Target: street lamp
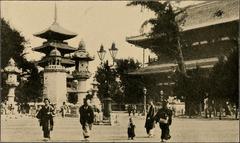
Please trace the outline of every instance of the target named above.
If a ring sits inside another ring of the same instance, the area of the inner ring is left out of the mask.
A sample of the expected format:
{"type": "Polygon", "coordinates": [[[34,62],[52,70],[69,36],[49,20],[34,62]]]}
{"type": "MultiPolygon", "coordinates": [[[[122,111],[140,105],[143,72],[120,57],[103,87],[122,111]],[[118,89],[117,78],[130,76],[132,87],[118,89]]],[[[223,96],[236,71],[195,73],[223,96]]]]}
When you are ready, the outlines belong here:
{"type": "Polygon", "coordinates": [[[109,50],[111,56],[113,60],[113,64],[114,64],[116,55],[117,55],[118,49],[116,47],[114,42],[113,41],[111,48],[109,50]]]}
{"type": "MultiPolygon", "coordinates": [[[[118,50],[116,47],[115,43],[113,41],[111,48],[109,50],[111,56],[113,60],[113,64],[114,64],[118,50]]],[[[101,59],[101,63],[102,63],[104,59],[106,54],[106,50],[104,49],[103,45],[101,45],[99,51],[97,51],[100,61],[101,59]]]]}
{"type": "Polygon", "coordinates": [[[97,51],[100,61],[101,59],[101,65],[102,63],[102,62],[104,59],[106,52],[104,49],[103,44],[102,46],[101,44],[100,49],[101,50],[97,51]]]}
{"type": "MultiPolygon", "coordinates": [[[[104,109],[103,116],[106,123],[110,123],[111,125],[111,118],[110,120],[111,114],[110,116],[111,110],[111,96],[107,97],[103,99],[104,104],[102,105],[104,105],[104,109]]],[[[112,43],[112,45],[110,49],[109,50],[111,56],[113,60],[113,65],[109,66],[107,61],[106,64],[107,68],[111,70],[110,67],[114,65],[115,60],[118,50],[116,47],[115,43],[112,43]]],[[[101,64],[103,64],[103,60],[104,60],[106,53],[106,49],[105,51],[103,45],[101,45],[99,51],[97,51],[100,61],[101,59],[101,64]]],[[[110,82],[108,78],[107,77],[107,81],[106,81],[108,86],[107,87],[107,93],[105,94],[110,94],[110,82]]]]}
{"type": "Polygon", "coordinates": [[[146,115],[146,96],[147,90],[144,86],[143,90],[144,98],[144,115],[146,115]]]}

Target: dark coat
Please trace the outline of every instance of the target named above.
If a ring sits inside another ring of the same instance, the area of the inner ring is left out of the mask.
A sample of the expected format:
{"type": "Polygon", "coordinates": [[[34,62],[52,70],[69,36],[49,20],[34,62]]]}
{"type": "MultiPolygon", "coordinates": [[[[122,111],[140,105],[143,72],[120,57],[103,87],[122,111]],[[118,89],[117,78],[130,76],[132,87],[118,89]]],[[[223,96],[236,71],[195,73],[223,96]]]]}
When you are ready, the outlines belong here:
{"type": "Polygon", "coordinates": [[[135,137],[135,125],[133,123],[129,123],[128,130],[128,137],[130,138],[131,137],[135,137]]]}
{"type": "Polygon", "coordinates": [[[145,128],[151,129],[154,128],[154,124],[155,110],[154,106],[151,105],[148,112],[146,117],[145,128]]]}
{"type": "Polygon", "coordinates": [[[54,126],[53,117],[55,116],[55,112],[54,108],[50,105],[48,106],[44,106],[38,111],[40,112],[38,112],[36,117],[38,118],[40,122],[40,126],[42,126],[42,130],[44,131],[49,130],[47,131],[53,130],[53,124],[54,126]]]}
{"type": "Polygon", "coordinates": [[[87,124],[85,123],[92,124],[94,121],[94,111],[92,107],[90,106],[86,106],[82,105],[79,109],[80,117],[80,123],[83,125],[87,124]]]}
{"type": "Polygon", "coordinates": [[[166,108],[162,108],[160,109],[159,109],[155,117],[156,122],[159,122],[160,120],[160,118],[167,119],[168,117],[168,123],[166,124],[171,125],[172,121],[172,110],[166,108]]]}

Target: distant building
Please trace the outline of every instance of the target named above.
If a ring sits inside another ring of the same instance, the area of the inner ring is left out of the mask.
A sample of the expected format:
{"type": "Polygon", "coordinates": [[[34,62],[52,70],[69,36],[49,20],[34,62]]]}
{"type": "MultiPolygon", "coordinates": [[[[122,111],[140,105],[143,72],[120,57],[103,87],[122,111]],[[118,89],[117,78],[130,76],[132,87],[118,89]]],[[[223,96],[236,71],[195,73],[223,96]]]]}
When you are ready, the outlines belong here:
{"type": "MultiPolygon", "coordinates": [[[[183,39],[187,46],[182,48],[183,53],[186,67],[187,71],[190,72],[198,67],[208,72],[218,61],[218,57],[224,55],[228,55],[231,51],[231,47],[236,47],[239,36],[239,0],[233,0],[229,1],[211,1],[198,4],[194,5],[190,7],[186,10],[188,16],[187,16],[185,25],[182,28],[183,39]]],[[[146,77],[158,78],[156,85],[158,85],[160,90],[164,89],[165,93],[172,95],[172,85],[174,85],[174,81],[170,78],[177,69],[177,65],[175,60],[166,55],[162,54],[157,58],[153,58],[149,57],[148,66],[145,67],[133,72],[128,73],[134,75],[140,75],[146,77]]],[[[128,37],[127,36],[126,41],[139,47],[143,48],[147,48],[152,46],[156,46],[162,49],[158,41],[162,37],[151,37],[146,34],[142,34],[144,35],[128,37]]]]}

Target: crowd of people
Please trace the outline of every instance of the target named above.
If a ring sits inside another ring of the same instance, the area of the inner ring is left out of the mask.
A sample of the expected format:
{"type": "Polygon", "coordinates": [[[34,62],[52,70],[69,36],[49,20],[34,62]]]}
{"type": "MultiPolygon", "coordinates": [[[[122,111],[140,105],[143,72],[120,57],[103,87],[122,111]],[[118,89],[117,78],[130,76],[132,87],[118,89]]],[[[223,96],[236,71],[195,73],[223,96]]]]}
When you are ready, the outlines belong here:
{"type": "MultiPolygon", "coordinates": [[[[148,137],[152,137],[154,136],[154,132],[155,124],[159,122],[159,126],[162,131],[161,138],[162,141],[167,140],[171,138],[169,128],[172,122],[172,111],[168,108],[167,103],[168,102],[163,102],[162,104],[162,108],[160,108],[156,113],[153,101],[150,101],[150,105],[146,116],[145,126],[148,137]]],[[[44,140],[50,140],[50,133],[53,129],[54,124],[54,120],[53,120],[56,114],[56,111],[52,105],[51,107],[50,100],[46,98],[45,100],[44,98],[44,105],[39,111],[36,116],[39,120],[39,124],[42,128],[44,140]]],[[[83,136],[85,140],[88,140],[91,134],[92,126],[93,125],[95,116],[94,115],[94,109],[91,105],[90,100],[85,99],[83,105],[79,108],[80,120],[80,124],[82,128],[83,136]]],[[[135,132],[135,128],[136,126],[134,122],[132,117],[130,117],[129,120],[127,132],[128,138],[133,140],[136,135],[135,132]]],[[[61,113],[64,118],[64,113],[65,107],[64,109],[65,104],[63,104],[61,113]]]]}
{"type": "MultiPolygon", "coordinates": [[[[59,112],[64,119],[69,111],[69,107],[64,101],[58,112],[55,106],[51,104],[50,100],[47,98],[43,99],[44,105],[40,106],[34,106],[34,113],[32,106],[30,109],[30,105],[25,104],[14,107],[13,105],[8,107],[4,106],[7,104],[1,104],[2,114],[15,114],[12,112],[17,110],[18,113],[26,114],[31,114],[32,111],[35,117],[39,120],[39,124],[42,129],[44,141],[50,140],[51,136],[51,131],[53,131],[54,123],[54,118],[59,112]],[[13,109],[16,108],[18,109],[13,109]]],[[[148,137],[153,137],[154,133],[155,124],[159,121],[159,126],[162,131],[161,140],[166,140],[170,139],[169,128],[171,124],[172,120],[172,111],[167,107],[167,103],[163,102],[162,108],[157,111],[152,101],[150,101],[145,123],[146,132],[148,137]]],[[[96,121],[100,121],[97,119],[96,112],[99,112],[91,104],[89,99],[85,99],[83,105],[79,107],[78,111],[80,116],[80,124],[82,128],[83,136],[85,140],[88,140],[91,134],[92,126],[96,121]]],[[[137,111],[136,105],[129,105],[128,108],[128,113],[130,117],[129,120],[128,127],[127,131],[128,139],[134,139],[136,135],[135,130],[136,126],[131,115],[132,112],[133,117],[137,111]]]]}
{"type": "Polygon", "coordinates": [[[17,118],[16,115],[26,115],[31,114],[31,110],[30,105],[26,103],[23,103],[19,104],[21,103],[14,105],[16,104],[7,104],[6,102],[2,102],[1,105],[1,115],[5,115],[10,118],[17,118]]]}

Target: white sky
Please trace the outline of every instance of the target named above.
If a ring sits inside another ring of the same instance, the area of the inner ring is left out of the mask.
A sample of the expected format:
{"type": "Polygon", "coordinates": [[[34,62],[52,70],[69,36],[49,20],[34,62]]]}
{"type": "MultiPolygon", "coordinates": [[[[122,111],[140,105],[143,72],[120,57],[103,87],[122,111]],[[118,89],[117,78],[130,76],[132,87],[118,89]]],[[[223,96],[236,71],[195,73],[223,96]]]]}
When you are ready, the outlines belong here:
{"type": "MultiPolygon", "coordinates": [[[[139,35],[139,29],[143,21],[153,16],[153,15],[150,11],[146,10],[141,11],[141,7],[128,7],[125,5],[129,2],[123,1],[59,1],[55,2],[51,1],[1,1],[1,17],[2,17],[9,21],[11,26],[21,32],[21,33],[29,42],[27,52],[30,53],[26,56],[30,60],[38,60],[41,55],[36,52],[32,52],[30,48],[40,46],[44,40],[33,36],[33,34],[39,32],[48,27],[52,24],[54,17],[54,5],[57,4],[57,22],[63,27],[73,32],[78,34],[78,36],[72,39],[67,41],[70,46],[77,47],[80,40],[83,39],[85,42],[87,51],[92,55],[95,56],[95,60],[89,63],[89,69],[93,74],[100,62],[97,53],[101,44],[103,44],[105,49],[110,49],[112,42],[116,42],[116,46],[119,50],[116,58],[126,58],[131,57],[142,62],[142,49],[129,44],[125,41],[125,37],[139,35]]],[[[188,5],[190,4],[197,3],[199,2],[185,1],[181,5],[188,5]]],[[[112,62],[108,51],[105,58],[112,62]]],[[[146,59],[150,52],[146,51],[146,59]]]]}

